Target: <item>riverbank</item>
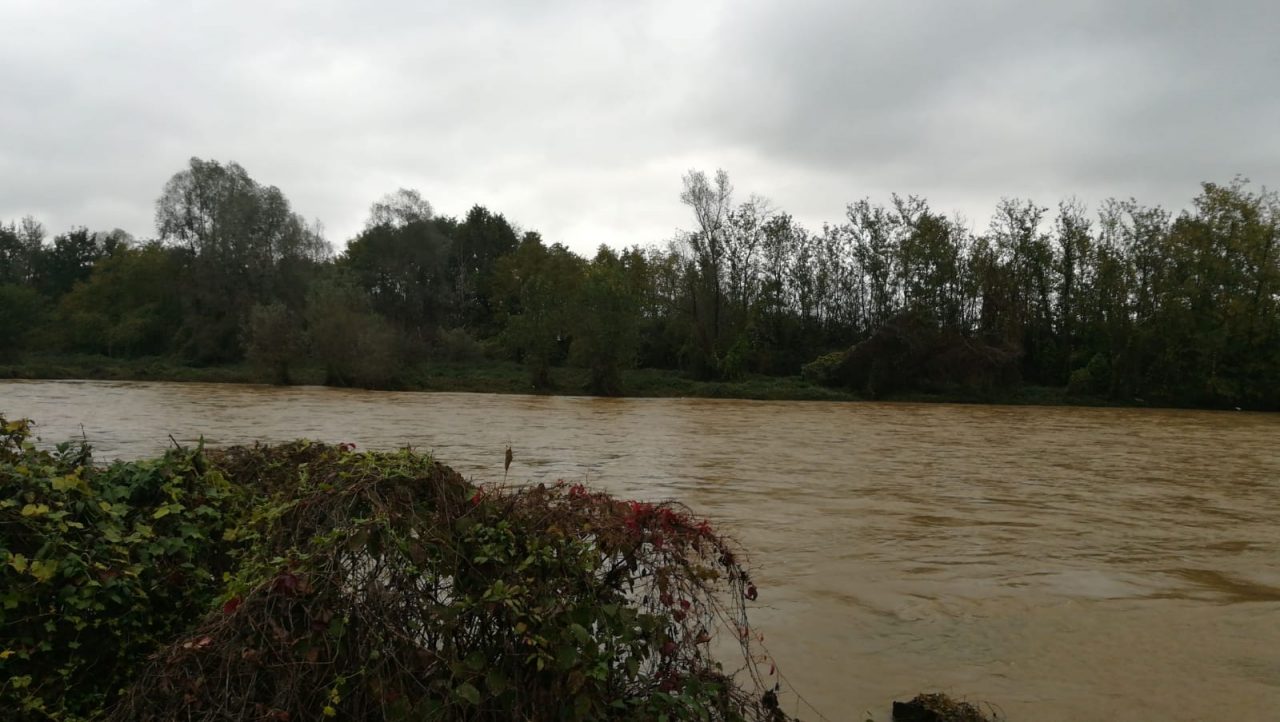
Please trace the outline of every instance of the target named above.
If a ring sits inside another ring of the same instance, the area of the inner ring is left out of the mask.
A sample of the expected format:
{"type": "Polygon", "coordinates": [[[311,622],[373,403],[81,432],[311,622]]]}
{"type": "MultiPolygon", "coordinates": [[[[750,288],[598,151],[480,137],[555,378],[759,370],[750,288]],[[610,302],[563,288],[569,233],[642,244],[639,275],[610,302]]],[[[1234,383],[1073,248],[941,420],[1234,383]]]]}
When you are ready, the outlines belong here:
{"type": "MultiPolygon", "coordinates": [[[[266,375],[249,364],[217,366],[190,366],[165,357],[123,359],[92,355],[58,355],[54,356],[30,356],[0,364],[0,379],[55,380],[71,379],[232,383],[272,383],[266,375]]],[[[632,369],[624,372],[622,396],[637,398],[716,398],[781,401],[860,401],[868,399],[854,392],[817,385],[799,376],[782,377],[750,376],[738,381],[700,381],[673,370],[655,369],[632,369]]],[[[526,368],[518,363],[488,360],[477,362],[431,362],[408,367],[385,390],[558,395],[583,395],[588,382],[588,370],[574,367],[551,368],[552,389],[533,389],[526,368]]],[[[889,401],[1059,406],[1149,406],[1141,400],[1123,403],[1101,398],[1069,395],[1064,389],[1039,386],[1024,386],[999,392],[959,391],[943,394],[915,393],[899,394],[876,400],[889,401]]],[[[291,381],[298,385],[324,385],[324,371],[319,366],[306,366],[291,370],[291,381]]]]}

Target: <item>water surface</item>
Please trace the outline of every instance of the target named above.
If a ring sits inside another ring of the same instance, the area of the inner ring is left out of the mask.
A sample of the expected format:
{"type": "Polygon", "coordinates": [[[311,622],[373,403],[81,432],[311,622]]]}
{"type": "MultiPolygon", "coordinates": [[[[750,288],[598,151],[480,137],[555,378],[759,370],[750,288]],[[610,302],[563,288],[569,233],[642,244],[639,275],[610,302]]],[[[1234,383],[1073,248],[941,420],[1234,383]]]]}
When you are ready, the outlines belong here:
{"type": "Polygon", "coordinates": [[[781,671],[829,719],[887,719],[888,701],[935,689],[995,702],[1013,720],[1280,720],[1280,416],[1236,412],[681,399],[624,399],[358,391],[230,385],[121,382],[0,382],[0,414],[35,418],[46,442],[85,435],[103,459],[153,455],[175,439],[222,444],[309,438],[383,448],[410,445],[428,451],[479,481],[501,480],[504,447],[515,447],[512,481],[582,480],[617,493],[647,499],[678,498],[719,522],[749,548],[762,596],[754,617],[781,671]]]}

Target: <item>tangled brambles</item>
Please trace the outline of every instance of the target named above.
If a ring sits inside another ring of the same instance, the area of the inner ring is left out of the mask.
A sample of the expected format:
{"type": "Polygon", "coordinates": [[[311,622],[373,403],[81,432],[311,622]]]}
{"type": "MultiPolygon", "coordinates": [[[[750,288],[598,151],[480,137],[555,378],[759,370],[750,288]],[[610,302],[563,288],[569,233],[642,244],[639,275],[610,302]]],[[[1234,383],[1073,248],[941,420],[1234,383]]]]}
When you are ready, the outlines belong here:
{"type": "MultiPolygon", "coordinates": [[[[782,720],[775,695],[757,672],[745,604],[758,594],[732,545],[681,506],[620,501],[577,485],[483,490],[426,456],[410,452],[356,453],[348,448],[300,442],[280,447],[256,447],[165,458],[187,458],[180,494],[164,491],[138,514],[183,515],[196,498],[193,482],[214,479],[244,493],[226,493],[218,524],[199,530],[201,546],[217,549],[232,560],[216,579],[216,593],[182,626],[150,629],[153,640],[170,631],[143,665],[137,651],[87,706],[69,693],[37,696],[53,717],[91,716],[106,708],[116,720],[223,719],[300,720],[304,719],[467,720],[655,719],[782,720]],[[743,645],[742,667],[725,671],[709,652],[714,637],[726,632],[743,645]]],[[[68,663],[66,650],[24,650],[28,657],[0,660],[6,674],[30,673],[32,688],[47,689],[32,660],[57,658],[82,675],[93,667],[84,660],[68,663]]],[[[12,539],[6,529],[0,555],[38,557],[49,539],[12,539]]],[[[33,606],[48,605],[57,588],[89,586],[69,576],[32,586],[33,606]]],[[[141,589],[130,612],[139,628],[154,623],[146,590],[141,589]]],[[[190,562],[206,580],[220,566],[202,557],[190,562]]],[[[94,480],[107,473],[84,464],[80,473],[95,494],[94,480]]],[[[6,479],[19,476],[18,465],[0,457],[6,479]]],[[[5,635],[25,621],[5,611],[5,635]]],[[[52,494],[33,482],[27,495],[52,494]]],[[[87,518],[84,536],[99,534],[87,518]]]]}

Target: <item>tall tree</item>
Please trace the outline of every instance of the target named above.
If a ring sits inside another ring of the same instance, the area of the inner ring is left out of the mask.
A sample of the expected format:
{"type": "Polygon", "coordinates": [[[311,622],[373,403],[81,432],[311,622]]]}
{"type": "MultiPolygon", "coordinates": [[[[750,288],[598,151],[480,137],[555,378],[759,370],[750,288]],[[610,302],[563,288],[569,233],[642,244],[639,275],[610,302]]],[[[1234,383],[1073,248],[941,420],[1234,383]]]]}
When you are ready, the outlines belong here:
{"type": "Polygon", "coordinates": [[[725,170],[717,170],[713,181],[703,171],[691,170],[684,177],[680,200],[693,211],[697,228],[683,237],[688,256],[687,261],[688,296],[697,355],[695,359],[696,368],[703,376],[720,374],[724,304],[723,300],[728,228],[732,206],[733,187],[725,170]]]}
{"type": "Polygon", "coordinates": [[[161,240],[186,251],[191,259],[190,278],[183,351],[199,361],[227,361],[242,357],[240,330],[252,305],[284,297],[281,268],[296,262],[315,262],[328,256],[328,247],[315,228],[310,228],[291,208],[283,193],[274,186],[260,186],[241,166],[191,158],[189,167],[171,177],[157,202],[156,221],[161,240]]]}
{"type": "Polygon", "coordinates": [[[355,281],[366,291],[375,309],[398,326],[406,335],[420,345],[429,343],[442,326],[454,321],[452,304],[455,300],[448,265],[452,242],[433,220],[421,217],[404,223],[385,222],[368,227],[349,243],[340,263],[352,271],[355,281]]]}
{"type": "Polygon", "coordinates": [[[635,256],[620,256],[606,246],[601,246],[592,262],[586,267],[577,293],[572,327],[573,337],[571,352],[575,360],[589,369],[590,375],[588,390],[595,394],[612,396],[622,392],[622,371],[634,365],[638,344],[641,289],[635,285],[637,276],[629,272],[628,262],[636,260],[635,256]]]}
{"type": "Polygon", "coordinates": [[[571,342],[574,316],[581,311],[573,306],[582,277],[584,261],[559,243],[547,248],[536,234],[528,234],[515,252],[498,260],[493,281],[493,299],[499,320],[505,325],[505,339],[512,352],[529,367],[531,382],[535,388],[548,388],[552,385],[550,368],[563,357],[571,342]]]}

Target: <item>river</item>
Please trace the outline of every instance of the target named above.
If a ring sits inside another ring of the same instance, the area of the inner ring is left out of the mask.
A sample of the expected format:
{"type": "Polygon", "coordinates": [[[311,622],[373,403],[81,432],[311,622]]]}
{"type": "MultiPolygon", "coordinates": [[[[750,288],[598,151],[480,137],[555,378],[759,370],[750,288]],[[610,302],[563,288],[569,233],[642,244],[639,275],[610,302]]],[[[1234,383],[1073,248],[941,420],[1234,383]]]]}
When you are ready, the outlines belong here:
{"type": "MultiPolygon", "coordinates": [[[[364,391],[234,385],[64,381],[0,383],[0,414],[35,419],[45,443],[85,435],[103,459],[154,455],[175,439],[220,445],[303,437],[380,448],[413,445],[480,481],[501,480],[504,448],[514,447],[511,481],[579,480],[631,498],[678,498],[719,523],[748,548],[762,596],[752,616],[780,670],[809,703],[831,720],[888,720],[888,701],[935,689],[996,704],[1012,721],[1280,720],[1280,416],[1236,412],[954,405],[557,397],[364,391]]],[[[819,718],[788,696],[788,710],[819,718]]]]}

